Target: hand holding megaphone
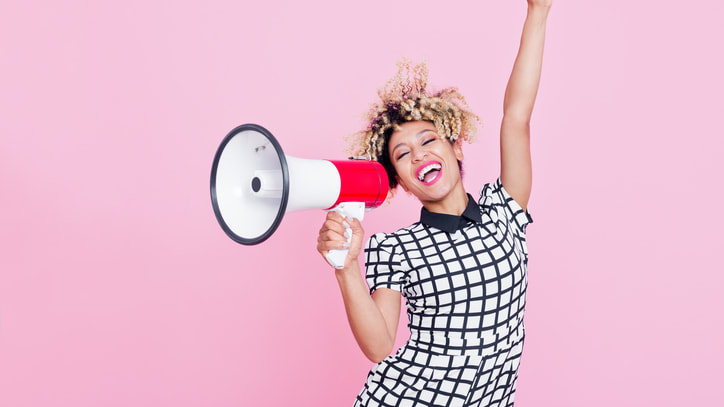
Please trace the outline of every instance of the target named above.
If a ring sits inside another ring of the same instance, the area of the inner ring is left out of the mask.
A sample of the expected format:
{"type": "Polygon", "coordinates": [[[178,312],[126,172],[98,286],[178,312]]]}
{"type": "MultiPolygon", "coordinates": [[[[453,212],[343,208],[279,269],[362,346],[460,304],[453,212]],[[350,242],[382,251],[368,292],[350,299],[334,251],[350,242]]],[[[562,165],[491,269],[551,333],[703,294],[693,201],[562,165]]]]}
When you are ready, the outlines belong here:
{"type": "MultiPolygon", "coordinates": [[[[353,218],[361,221],[363,220],[365,208],[364,203],[360,202],[343,202],[329,210],[338,213],[345,218],[353,218]]],[[[348,253],[348,249],[332,249],[325,256],[326,260],[335,268],[340,269],[344,267],[345,261],[348,253]]],[[[347,245],[349,246],[352,242],[352,229],[345,219],[342,224],[345,226],[345,233],[344,235],[347,239],[347,245]]]]}
{"type": "Polygon", "coordinates": [[[360,219],[350,216],[345,216],[338,210],[330,210],[319,232],[317,243],[317,250],[325,259],[329,264],[338,269],[344,268],[347,258],[356,259],[361,252],[362,242],[364,231],[361,224],[360,219]]]}
{"type": "MultiPolygon", "coordinates": [[[[286,212],[313,208],[333,210],[343,215],[362,220],[365,210],[377,207],[386,199],[389,188],[387,175],[382,165],[375,161],[363,160],[313,160],[286,156],[277,141],[269,131],[259,125],[245,124],[235,128],[225,137],[217,151],[213,162],[211,176],[211,200],[217,220],[224,231],[231,239],[241,244],[250,245],[261,243],[274,233],[286,212]]],[[[334,267],[342,268],[347,252],[334,250],[328,254],[328,260],[334,267]]]]}

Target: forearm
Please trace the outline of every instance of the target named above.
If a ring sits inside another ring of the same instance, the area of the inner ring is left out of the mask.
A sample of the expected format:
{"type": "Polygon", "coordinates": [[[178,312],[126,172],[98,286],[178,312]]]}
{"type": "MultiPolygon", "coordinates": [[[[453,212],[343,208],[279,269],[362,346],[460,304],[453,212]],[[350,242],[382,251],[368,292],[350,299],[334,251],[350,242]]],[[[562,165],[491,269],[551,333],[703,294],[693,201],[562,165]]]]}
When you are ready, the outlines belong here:
{"type": "Polygon", "coordinates": [[[528,123],[531,117],[538,89],[541,73],[547,16],[550,8],[546,6],[538,6],[532,5],[528,7],[528,12],[522,33],[520,47],[506,90],[504,102],[504,120],[510,120],[521,123],[528,123]]]}
{"type": "Polygon", "coordinates": [[[388,330],[388,325],[382,312],[371,296],[361,275],[358,261],[353,261],[348,267],[336,271],[336,275],[343,299],[348,320],[355,339],[366,357],[375,362],[379,362],[391,353],[394,344],[394,339],[396,332],[392,333],[388,330]]]}

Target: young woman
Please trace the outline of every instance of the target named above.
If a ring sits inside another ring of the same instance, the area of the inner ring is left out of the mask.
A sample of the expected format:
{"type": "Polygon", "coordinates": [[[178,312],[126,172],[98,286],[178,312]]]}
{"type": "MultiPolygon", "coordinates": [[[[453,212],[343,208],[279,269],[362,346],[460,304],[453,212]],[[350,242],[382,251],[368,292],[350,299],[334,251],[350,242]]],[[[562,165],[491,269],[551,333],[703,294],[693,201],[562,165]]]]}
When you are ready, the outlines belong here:
{"type": "Polygon", "coordinates": [[[426,92],[427,72],[425,66],[401,62],[398,74],[379,92],[381,101],[371,110],[367,129],[359,133],[358,152],[382,163],[388,172],[391,188],[398,185],[418,198],[423,206],[420,221],[393,233],[374,234],[365,247],[367,289],[357,264],[364,232],[359,221],[330,212],[319,233],[318,250],[323,256],[331,249],[349,248],[344,268],[335,270],[351,328],[362,351],[375,364],[354,404],[360,406],[512,406],[524,336],[523,319],[527,281],[526,227],[532,220],[526,209],[531,190],[530,121],[540,77],[546,22],[552,0],[529,0],[519,52],[506,90],[501,131],[501,175],[494,183],[483,185],[478,203],[463,188],[461,177],[463,154],[461,141],[472,141],[478,119],[469,109],[463,97],[453,87],[433,94],[426,92]],[[406,296],[410,340],[391,356],[398,324],[401,296],[406,296]],[[351,226],[353,236],[349,245],[345,237],[345,223],[351,226]]]}

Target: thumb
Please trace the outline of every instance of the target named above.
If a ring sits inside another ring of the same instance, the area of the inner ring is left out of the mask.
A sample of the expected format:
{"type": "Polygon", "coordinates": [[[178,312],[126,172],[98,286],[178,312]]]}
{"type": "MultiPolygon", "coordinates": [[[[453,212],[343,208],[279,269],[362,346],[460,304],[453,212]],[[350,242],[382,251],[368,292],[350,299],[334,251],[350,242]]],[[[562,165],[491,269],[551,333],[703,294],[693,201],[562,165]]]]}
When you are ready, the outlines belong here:
{"type": "Polygon", "coordinates": [[[360,221],[359,220],[355,218],[347,217],[345,220],[352,230],[352,231],[354,235],[363,234],[363,229],[360,221]]]}

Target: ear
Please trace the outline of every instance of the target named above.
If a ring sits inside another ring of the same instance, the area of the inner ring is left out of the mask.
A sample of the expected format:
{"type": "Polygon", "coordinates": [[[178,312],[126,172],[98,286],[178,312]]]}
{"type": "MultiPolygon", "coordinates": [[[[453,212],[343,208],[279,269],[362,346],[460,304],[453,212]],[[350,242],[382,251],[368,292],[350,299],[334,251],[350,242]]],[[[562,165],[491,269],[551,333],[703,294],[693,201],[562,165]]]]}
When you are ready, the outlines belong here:
{"type": "Polygon", "coordinates": [[[402,187],[405,192],[409,193],[409,190],[402,180],[398,175],[395,175],[395,179],[397,180],[398,185],[402,187]]]}
{"type": "Polygon", "coordinates": [[[462,148],[462,139],[459,138],[453,142],[453,149],[456,157],[458,161],[462,161],[464,158],[462,148]]]}

